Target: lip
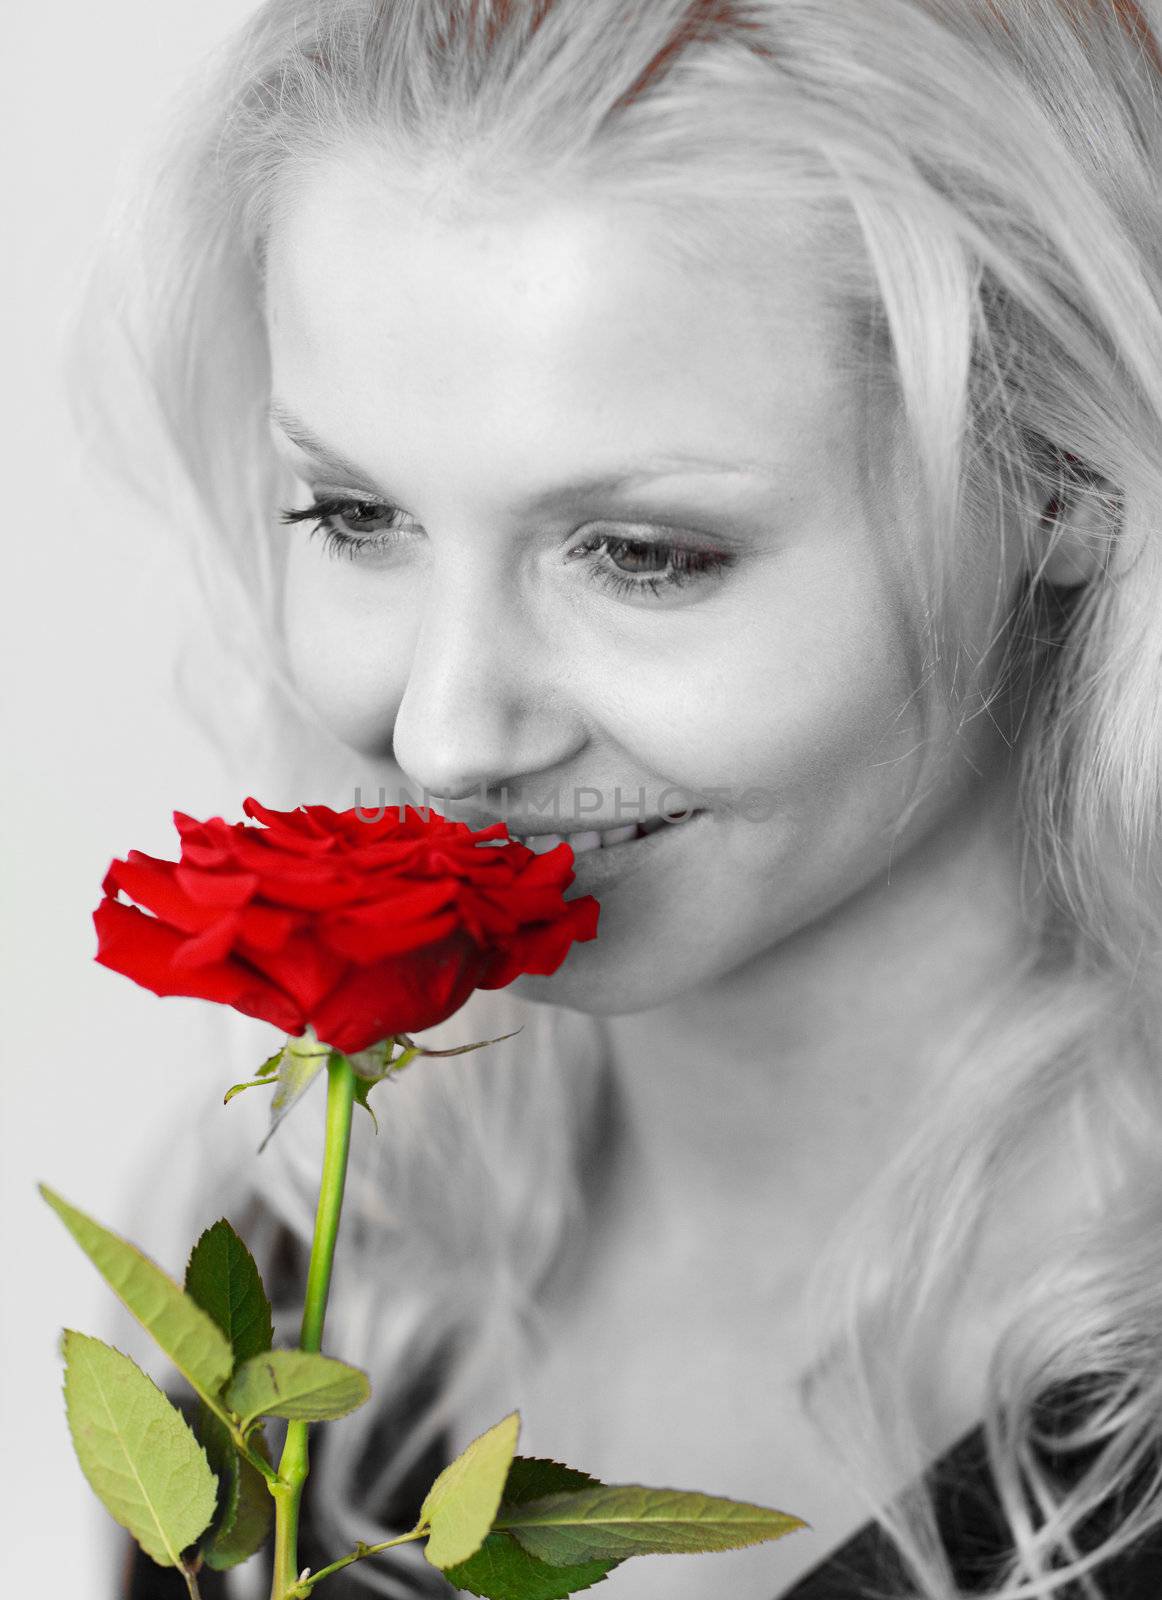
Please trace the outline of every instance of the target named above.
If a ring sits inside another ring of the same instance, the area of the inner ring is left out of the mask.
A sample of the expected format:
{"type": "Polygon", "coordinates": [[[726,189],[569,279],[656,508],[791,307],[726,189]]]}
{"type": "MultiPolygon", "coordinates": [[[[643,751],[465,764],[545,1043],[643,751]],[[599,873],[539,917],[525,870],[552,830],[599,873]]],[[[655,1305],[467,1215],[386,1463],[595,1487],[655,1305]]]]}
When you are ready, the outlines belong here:
{"type": "Polygon", "coordinates": [[[571,889],[581,894],[592,892],[609,883],[636,872],[656,859],[664,859],[666,852],[674,848],[676,839],[700,828],[708,812],[695,810],[685,821],[664,824],[642,837],[584,852],[573,860],[574,881],[571,889]]]}
{"type": "MultiPolygon", "coordinates": [[[[682,813],[675,817],[665,813],[657,813],[643,819],[627,816],[609,819],[585,818],[568,825],[561,825],[554,817],[552,826],[547,819],[536,827],[521,826],[515,828],[508,819],[494,819],[490,822],[478,821],[467,825],[478,831],[503,820],[510,838],[525,844],[529,839],[554,835],[568,842],[573,837],[593,832],[605,832],[638,821],[651,828],[676,824],[683,820],[682,813]]],[[[699,809],[690,812],[689,820],[700,813],[699,809]]]]}
{"type": "MultiPolygon", "coordinates": [[[[604,833],[615,828],[624,827],[639,820],[631,816],[617,821],[605,821],[597,820],[580,824],[570,828],[540,826],[536,828],[508,828],[510,838],[526,844],[531,838],[541,838],[552,835],[569,842],[572,838],[594,832],[604,833]]],[[[647,824],[656,824],[661,820],[657,817],[644,819],[647,824]]]]}
{"type": "MultiPolygon", "coordinates": [[[[510,831],[510,836],[516,841],[531,846],[531,840],[551,838],[573,845],[573,841],[580,838],[588,838],[594,833],[605,834],[612,830],[624,830],[628,827],[639,826],[644,828],[646,832],[654,832],[672,820],[663,814],[657,814],[641,821],[631,818],[620,821],[596,824],[592,827],[580,827],[568,830],[552,829],[539,829],[532,831],[510,831]]],[[[614,848],[609,844],[602,844],[599,848],[614,848]]],[[[632,841],[624,839],[621,843],[632,841]]]]}
{"type": "Polygon", "coordinates": [[[526,804],[498,814],[445,803],[440,811],[448,822],[464,826],[477,833],[502,822],[510,839],[525,843],[530,838],[554,834],[568,842],[571,836],[591,832],[604,832],[637,821],[649,826],[660,823],[664,826],[680,825],[688,813],[690,821],[709,807],[697,803],[700,798],[695,791],[683,790],[688,802],[676,810],[660,810],[643,817],[639,813],[640,797],[628,815],[619,808],[615,815],[607,817],[587,813],[561,816],[555,806],[551,815],[530,814],[526,804]]]}

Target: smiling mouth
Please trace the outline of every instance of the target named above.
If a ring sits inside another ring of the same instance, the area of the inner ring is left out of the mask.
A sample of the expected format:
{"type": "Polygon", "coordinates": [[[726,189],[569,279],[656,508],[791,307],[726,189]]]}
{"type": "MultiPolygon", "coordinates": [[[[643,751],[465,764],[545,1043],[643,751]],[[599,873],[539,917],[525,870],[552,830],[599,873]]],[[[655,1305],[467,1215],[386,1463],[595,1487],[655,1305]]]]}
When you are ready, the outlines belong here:
{"type": "Polygon", "coordinates": [[[577,831],[566,835],[555,833],[521,835],[519,840],[536,853],[545,853],[563,842],[570,845],[575,856],[602,849],[606,849],[649,836],[667,825],[677,827],[703,813],[696,810],[684,815],[674,816],[659,815],[642,822],[631,822],[600,830],[577,831]]]}

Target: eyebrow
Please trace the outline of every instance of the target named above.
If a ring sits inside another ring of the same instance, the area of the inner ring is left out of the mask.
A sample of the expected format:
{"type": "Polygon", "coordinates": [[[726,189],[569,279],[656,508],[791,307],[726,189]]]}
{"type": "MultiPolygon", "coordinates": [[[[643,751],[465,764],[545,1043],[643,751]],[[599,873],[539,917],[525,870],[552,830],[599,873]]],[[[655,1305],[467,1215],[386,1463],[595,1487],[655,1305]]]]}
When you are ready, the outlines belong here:
{"type": "MultiPolygon", "coordinates": [[[[770,467],[751,461],[724,461],[695,454],[674,453],[653,456],[643,464],[590,475],[533,493],[525,502],[525,510],[543,511],[586,494],[606,494],[630,491],[658,478],[692,472],[722,477],[752,474],[771,475],[770,467]]],[[[392,501],[397,497],[376,483],[358,465],[326,443],[286,406],[276,399],[269,406],[269,417],[292,443],[337,477],[354,486],[392,501]]]]}

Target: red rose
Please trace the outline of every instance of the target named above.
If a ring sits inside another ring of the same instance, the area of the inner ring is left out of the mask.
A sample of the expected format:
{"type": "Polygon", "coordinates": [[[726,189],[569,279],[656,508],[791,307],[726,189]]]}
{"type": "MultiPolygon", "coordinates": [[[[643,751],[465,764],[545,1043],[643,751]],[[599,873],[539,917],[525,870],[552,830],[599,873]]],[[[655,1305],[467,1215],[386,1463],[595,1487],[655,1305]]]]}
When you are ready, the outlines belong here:
{"type": "Polygon", "coordinates": [[[429,809],[426,820],[414,807],[390,808],[374,822],[318,804],[278,813],[247,797],[242,810],[262,826],[173,815],[182,843],[180,863],[135,851],[111,864],[102,886],[106,897],[93,914],[99,944],[96,960],[159,994],[199,997],[224,1003],[297,1036],[312,1024],[320,1041],[352,1054],[394,1034],[432,1027],[458,1010],[475,988],[502,988],[522,973],[553,974],[575,942],[595,938],[600,905],[591,895],[565,902],[561,894],[573,882],[572,851],[564,845],[540,856],[518,841],[481,847],[481,841],[509,838],[503,822],[476,832],[429,809]],[[119,890],[145,908],[122,904],[119,890]]]}

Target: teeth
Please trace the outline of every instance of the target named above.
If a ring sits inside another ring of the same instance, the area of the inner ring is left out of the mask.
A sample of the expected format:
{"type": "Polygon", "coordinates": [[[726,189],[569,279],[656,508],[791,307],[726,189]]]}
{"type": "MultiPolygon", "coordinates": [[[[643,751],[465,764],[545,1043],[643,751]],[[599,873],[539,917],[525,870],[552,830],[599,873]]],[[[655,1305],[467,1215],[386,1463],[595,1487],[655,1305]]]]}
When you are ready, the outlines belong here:
{"type": "Polygon", "coordinates": [[[660,816],[649,819],[645,824],[631,822],[602,831],[591,830],[581,831],[568,836],[557,834],[528,835],[522,841],[537,854],[545,853],[563,842],[570,844],[575,856],[600,848],[620,844],[657,831],[668,822],[673,826],[690,819],[689,817],[668,818],[660,816]]]}
{"type": "Polygon", "coordinates": [[[523,842],[536,853],[540,854],[552,849],[563,841],[570,845],[575,856],[609,845],[614,845],[629,841],[639,834],[638,823],[631,822],[605,831],[590,830],[580,831],[569,836],[551,834],[527,836],[523,842]]]}
{"type": "Polygon", "coordinates": [[[524,841],[526,846],[538,854],[545,853],[563,842],[563,838],[560,834],[530,835],[524,841]]]}

